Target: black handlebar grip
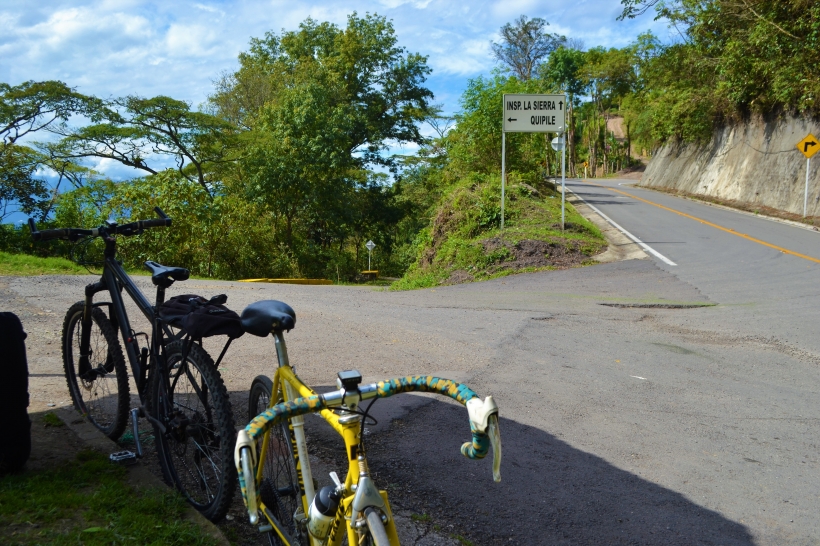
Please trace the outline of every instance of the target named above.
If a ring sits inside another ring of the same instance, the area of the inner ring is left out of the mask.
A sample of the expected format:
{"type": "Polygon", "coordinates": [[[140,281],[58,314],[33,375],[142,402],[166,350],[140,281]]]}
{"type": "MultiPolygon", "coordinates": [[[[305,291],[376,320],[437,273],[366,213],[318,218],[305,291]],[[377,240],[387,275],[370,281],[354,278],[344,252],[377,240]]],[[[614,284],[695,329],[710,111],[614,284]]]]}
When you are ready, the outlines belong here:
{"type": "Polygon", "coordinates": [[[62,229],[54,229],[39,231],[32,233],[32,236],[35,241],[45,241],[55,239],[66,239],[70,238],[71,232],[72,230],[68,228],[62,229]]]}
{"type": "Polygon", "coordinates": [[[140,228],[144,229],[158,227],[165,227],[171,225],[171,219],[166,217],[164,218],[156,219],[144,220],[137,222],[140,228]]]}

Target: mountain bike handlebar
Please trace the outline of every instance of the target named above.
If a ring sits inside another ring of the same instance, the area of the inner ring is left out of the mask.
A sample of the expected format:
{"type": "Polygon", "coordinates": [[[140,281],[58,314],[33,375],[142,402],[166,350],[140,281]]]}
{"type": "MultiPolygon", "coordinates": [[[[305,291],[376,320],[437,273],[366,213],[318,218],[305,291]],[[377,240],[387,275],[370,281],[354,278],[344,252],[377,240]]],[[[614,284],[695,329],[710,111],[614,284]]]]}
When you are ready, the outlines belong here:
{"type": "Polygon", "coordinates": [[[91,236],[120,235],[127,236],[138,235],[146,229],[158,227],[170,227],[173,220],[165,214],[158,206],[154,208],[160,218],[155,219],[141,220],[120,225],[108,225],[93,229],[71,228],[61,228],[38,231],[32,218],[27,219],[33,241],[46,241],[56,239],[64,239],[76,242],[79,238],[91,236]]]}
{"type": "Polygon", "coordinates": [[[500,481],[501,446],[498,425],[498,409],[491,395],[482,402],[476,393],[464,385],[451,380],[428,376],[408,376],[367,385],[361,385],[355,390],[342,389],[277,404],[258,415],[244,429],[239,431],[235,451],[235,463],[237,467],[243,499],[247,507],[256,506],[255,476],[256,460],[255,442],[271,427],[292,417],[343,406],[354,408],[362,401],[375,398],[385,398],[401,393],[415,391],[436,393],[448,396],[466,406],[469,414],[472,440],[461,445],[461,453],[472,460],[486,457],[491,445],[493,449],[493,473],[495,481],[500,481]]]}

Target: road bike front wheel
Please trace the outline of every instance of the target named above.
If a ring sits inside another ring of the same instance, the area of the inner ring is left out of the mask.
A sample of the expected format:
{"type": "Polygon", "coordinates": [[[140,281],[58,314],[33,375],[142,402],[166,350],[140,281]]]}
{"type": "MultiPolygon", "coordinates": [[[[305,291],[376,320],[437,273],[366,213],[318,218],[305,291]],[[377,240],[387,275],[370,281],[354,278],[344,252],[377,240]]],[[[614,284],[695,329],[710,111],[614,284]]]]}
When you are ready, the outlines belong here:
{"type": "MultiPolygon", "coordinates": [[[[283,529],[299,546],[309,546],[306,531],[297,525],[294,515],[301,506],[302,492],[299,483],[294,454],[293,433],[289,420],[272,427],[257,443],[257,454],[261,453],[264,441],[266,445],[264,459],[259,462],[263,466],[261,482],[258,489],[259,497],[268,509],[281,524],[283,529]]],[[[258,376],[253,380],[250,391],[248,415],[249,421],[268,408],[273,387],[272,381],[267,376],[258,376]]],[[[283,544],[274,530],[267,533],[269,546],[279,546],[283,544]]]]}
{"type": "Polygon", "coordinates": [[[211,521],[218,521],[226,515],[237,481],[237,476],[233,461],[235,438],[234,422],[226,388],[211,358],[203,348],[195,344],[190,346],[187,356],[183,359],[184,340],[178,340],[165,347],[165,368],[153,374],[151,402],[153,415],[166,429],[164,433],[155,426],[157,452],[165,480],[182,492],[193,506],[211,521]]]}
{"type": "Polygon", "coordinates": [[[92,424],[112,440],[117,441],[123,433],[127,423],[130,396],[127,370],[121,346],[115,329],[103,311],[96,307],[92,308],[88,363],[83,363],[80,358],[82,329],[82,318],[85,306],[84,302],[77,302],[70,307],[64,320],[62,335],[62,352],[65,375],[72,400],[76,409],[83,413],[92,424]]]}
{"type": "Polygon", "coordinates": [[[390,542],[382,520],[379,511],[371,508],[365,510],[365,514],[368,533],[365,537],[363,544],[370,546],[389,546],[390,542]]]}

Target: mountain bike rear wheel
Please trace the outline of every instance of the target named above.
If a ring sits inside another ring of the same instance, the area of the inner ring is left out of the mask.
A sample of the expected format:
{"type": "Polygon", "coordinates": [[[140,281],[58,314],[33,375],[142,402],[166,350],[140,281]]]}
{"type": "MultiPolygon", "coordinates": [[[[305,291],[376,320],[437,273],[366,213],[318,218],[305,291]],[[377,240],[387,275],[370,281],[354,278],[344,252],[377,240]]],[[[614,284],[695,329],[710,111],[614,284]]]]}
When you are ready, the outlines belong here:
{"type": "Polygon", "coordinates": [[[165,349],[165,369],[153,374],[151,398],[153,416],[166,427],[164,434],[155,426],[157,452],[165,480],[182,492],[190,503],[211,521],[218,521],[226,514],[237,483],[237,475],[233,460],[235,437],[234,422],[226,388],[211,358],[198,344],[191,344],[187,357],[183,360],[184,340],[171,342],[165,349]]]}
{"type": "Polygon", "coordinates": [[[62,335],[62,353],[65,374],[70,394],[75,407],[97,428],[114,441],[119,439],[127,424],[130,396],[127,370],[121,346],[115,329],[103,311],[96,307],[92,309],[88,365],[81,365],[80,346],[82,331],[82,317],[85,306],[84,302],[77,302],[70,307],[64,320],[62,335]]]}
{"type": "MultiPolygon", "coordinates": [[[[267,434],[262,436],[257,445],[257,454],[261,453],[262,444],[267,438],[267,447],[264,459],[261,463],[263,467],[262,479],[258,491],[259,497],[268,509],[281,524],[284,531],[294,539],[301,546],[309,546],[309,540],[304,529],[298,527],[293,515],[301,509],[302,493],[299,482],[294,454],[293,432],[289,420],[272,427],[267,434]]],[[[267,376],[258,376],[253,380],[250,391],[248,415],[249,421],[268,408],[273,386],[272,382],[267,376]]],[[[267,533],[270,546],[281,546],[282,542],[274,530],[267,533]]]]}

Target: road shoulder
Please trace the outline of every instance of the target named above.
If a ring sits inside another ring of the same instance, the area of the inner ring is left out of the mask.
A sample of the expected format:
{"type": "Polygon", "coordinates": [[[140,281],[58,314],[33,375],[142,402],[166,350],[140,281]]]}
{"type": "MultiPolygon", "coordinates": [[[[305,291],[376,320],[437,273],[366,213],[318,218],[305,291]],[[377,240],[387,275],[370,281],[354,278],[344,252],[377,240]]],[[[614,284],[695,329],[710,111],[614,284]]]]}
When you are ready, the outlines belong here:
{"type": "Polygon", "coordinates": [[[619,230],[612,225],[589,206],[577,195],[568,190],[566,200],[583,216],[590,221],[602,232],[608,243],[607,249],[603,252],[592,257],[599,263],[607,263],[637,259],[645,259],[649,257],[638,244],[628,238],[619,230]]]}

